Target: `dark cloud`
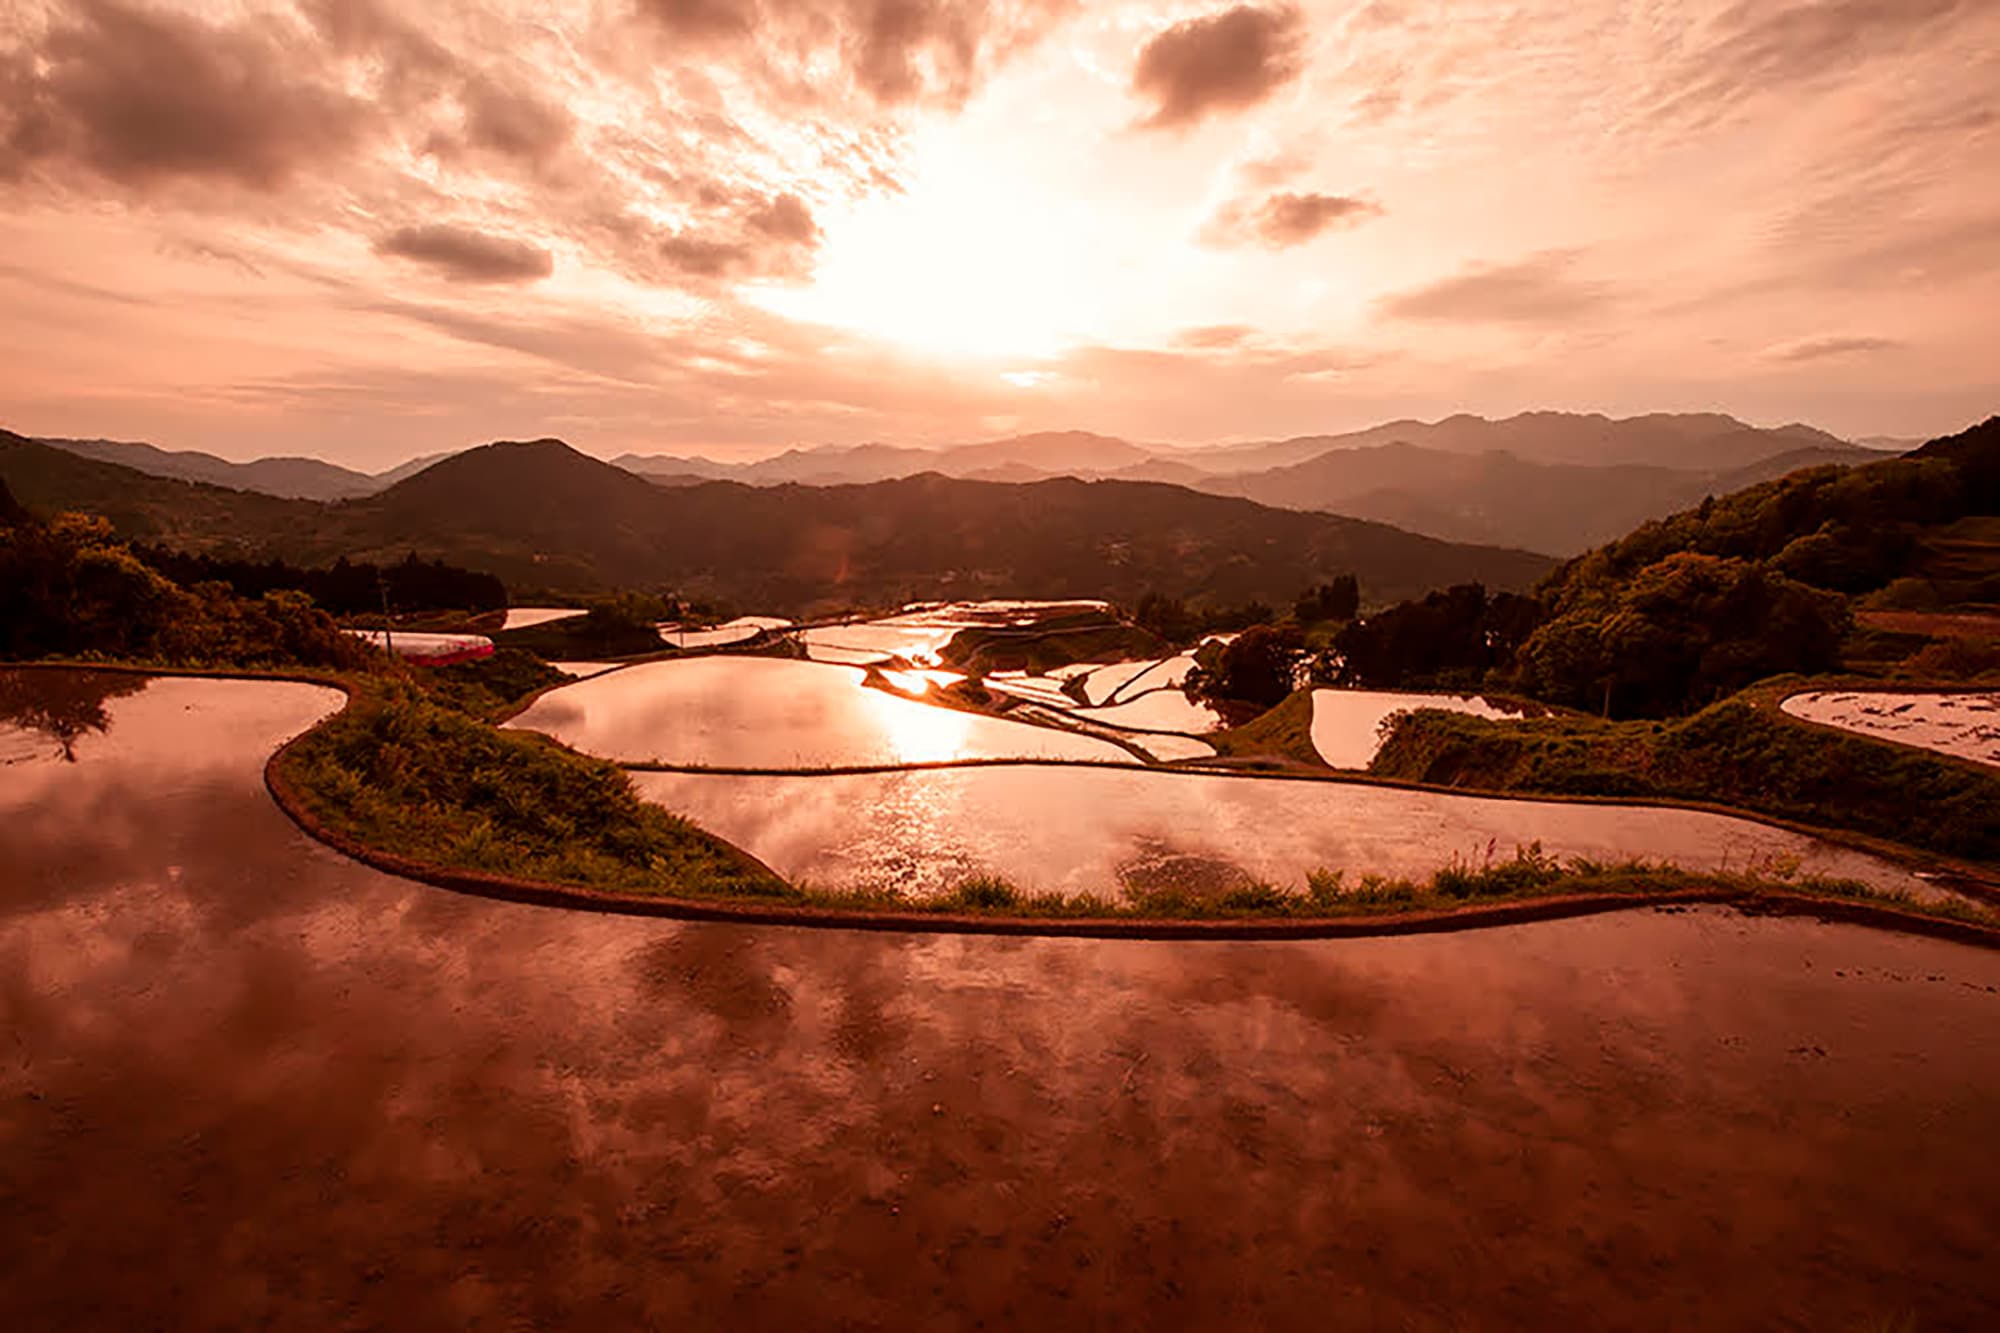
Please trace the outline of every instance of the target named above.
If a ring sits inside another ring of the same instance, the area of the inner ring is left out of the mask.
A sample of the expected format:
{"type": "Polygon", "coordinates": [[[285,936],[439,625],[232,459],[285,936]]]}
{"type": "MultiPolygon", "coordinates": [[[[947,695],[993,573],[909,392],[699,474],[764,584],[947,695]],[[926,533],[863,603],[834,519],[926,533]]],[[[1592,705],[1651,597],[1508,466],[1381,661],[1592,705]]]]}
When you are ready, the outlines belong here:
{"type": "Polygon", "coordinates": [[[714,280],[754,277],[798,277],[804,274],[819,243],[821,233],[806,202],[794,193],[731,203],[726,192],[717,189],[705,202],[718,206],[708,211],[700,225],[670,233],[656,241],[658,254],[677,273],[697,279],[714,280]]]}
{"type": "Polygon", "coordinates": [[[921,102],[960,106],[996,64],[1037,37],[1072,7],[1073,0],[831,0],[808,7],[781,0],[637,0],[636,13],[668,39],[668,57],[678,46],[706,56],[725,49],[752,59],[771,85],[804,102],[822,103],[850,89],[880,108],[921,102]]]}
{"type": "Polygon", "coordinates": [[[571,140],[575,125],[566,111],[526,92],[506,89],[484,80],[470,83],[462,97],[466,115],[465,134],[468,144],[532,163],[545,162],[571,140]]]}
{"type": "Polygon", "coordinates": [[[754,1],[736,0],[638,0],[638,12],[656,22],[671,36],[695,43],[747,35],[756,17],[758,7],[754,1]]]}
{"type": "Polygon", "coordinates": [[[1381,213],[1379,206],[1360,198],[1316,193],[1277,192],[1256,200],[1238,200],[1227,205],[1203,228],[1203,238],[1208,244],[1220,246],[1260,245],[1273,249],[1282,249],[1307,243],[1336,225],[1351,225],[1381,213]]]}
{"type": "Polygon", "coordinates": [[[1225,11],[1179,23],[1155,35],[1141,51],[1132,78],[1132,91],[1156,104],[1143,124],[1155,128],[1183,128],[1220,111],[1236,110],[1254,105],[1295,77],[1301,69],[1302,21],[1297,9],[1240,5],[1225,11]]]}
{"type": "Polygon", "coordinates": [[[747,219],[749,227],[759,234],[780,242],[806,246],[814,245],[819,240],[819,230],[808,207],[800,197],[792,193],[785,193],[753,209],[747,219]]]}
{"type": "Polygon", "coordinates": [[[375,248],[380,254],[405,258],[428,266],[456,281],[491,283],[519,283],[547,277],[553,272],[553,257],[548,250],[530,243],[444,223],[400,229],[383,238],[375,248]]]}
{"type": "Polygon", "coordinates": [[[1576,253],[1559,250],[1510,264],[1471,267],[1456,275],[1385,299],[1382,311],[1397,318],[1454,322],[1534,325],[1564,322],[1597,313],[1612,303],[1615,294],[1605,285],[1576,278],[1571,271],[1576,253]]]}
{"type": "Polygon", "coordinates": [[[1893,339],[1867,336],[1824,336],[1804,339],[1770,349],[1765,355],[1770,360],[1793,363],[1901,349],[1905,344],[1893,339]]]}
{"type": "Polygon", "coordinates": [[[0,163],[16,178],[34,169],[59,174],[79,165],[123,185],[142,187],[177,178],[224,180],[264,190],[276,189],[302,170],[321,168],[355,149],[374,113],[367,104],[300,68],[292,55],[303,34],[275,20],[247,19],[235,26],[212,25],[186,16],[140,10],[112,0],[79,0],[42,35],[38,48],[17,51],[5,79],[7,97],[0,104],[0,163]]]}
{"type": "Polygon", "coordinates": [[[722,240],[686,232],[672,234],[661,240],[658,247],[660,254],[672,268],[690,276],[706,279],[718,279],[746,273],[755,267],[753,250],[742,242],[722,240]]]}

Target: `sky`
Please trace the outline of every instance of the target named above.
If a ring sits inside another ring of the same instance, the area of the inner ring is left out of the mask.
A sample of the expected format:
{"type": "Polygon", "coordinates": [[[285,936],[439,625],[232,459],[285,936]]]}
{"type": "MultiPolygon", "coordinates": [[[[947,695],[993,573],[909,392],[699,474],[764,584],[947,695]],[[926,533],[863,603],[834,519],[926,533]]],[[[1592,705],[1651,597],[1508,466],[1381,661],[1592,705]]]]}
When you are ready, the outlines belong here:
{"type": "Polygon", "coordinates": [[[1722,410],[1762,425],[1802,420],[1847,436],[1943,434],[1999,411],[2000,2],[1976,0],[1383,0],[1251,5],[1017,0],[587,0],[565,3],[356,0],[0,0],[0,426],[32,434],[136,439],[236,458],[304,453],[366,470],[491,439],[560,436],[592,453],[700,453],[734,460],[817,443],[952,443],[1040,429],[1087,429],[1158,444],[1275,438],[1462,412],[1722,410]]]}

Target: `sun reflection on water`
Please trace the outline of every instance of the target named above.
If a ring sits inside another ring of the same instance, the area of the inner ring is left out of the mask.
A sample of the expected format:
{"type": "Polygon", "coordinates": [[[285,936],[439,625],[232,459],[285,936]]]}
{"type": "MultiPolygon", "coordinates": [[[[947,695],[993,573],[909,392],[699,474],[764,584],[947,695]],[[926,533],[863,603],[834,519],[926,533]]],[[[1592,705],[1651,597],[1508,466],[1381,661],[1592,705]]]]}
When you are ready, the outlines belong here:
{"type": "Polygon", "coordinates": [[[928,762],[967,757],[971,750],[969,743],[974,716],[954,709],[931,706],[871,690],[862,692],[889,755],[888,762],[903,763],[928,762]]]}

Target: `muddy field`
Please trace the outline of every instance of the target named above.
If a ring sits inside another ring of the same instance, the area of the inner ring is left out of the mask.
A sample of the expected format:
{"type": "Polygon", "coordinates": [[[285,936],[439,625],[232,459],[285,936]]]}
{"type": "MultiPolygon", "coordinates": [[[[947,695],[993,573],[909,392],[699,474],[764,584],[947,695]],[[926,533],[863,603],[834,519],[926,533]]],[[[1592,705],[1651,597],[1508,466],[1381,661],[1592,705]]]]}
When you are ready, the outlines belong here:
{"type": "Polygon", "coordinates": [[[72,764],[45,731],[0,731],[0,1327],[658,1327],[765,1328],[1991,1328],[2000,1322],[2000,954],[1843,926],[1654,911],[1451,936],[1277,945],[1005,940],[727,927],[571,913],[465,898],[371,873],[307,841],[271,806],[258,781],[263,756],[334,701],[310,686],[242,685],[219,697],[165,682],[94,706],[65,703],[72,764]]]}

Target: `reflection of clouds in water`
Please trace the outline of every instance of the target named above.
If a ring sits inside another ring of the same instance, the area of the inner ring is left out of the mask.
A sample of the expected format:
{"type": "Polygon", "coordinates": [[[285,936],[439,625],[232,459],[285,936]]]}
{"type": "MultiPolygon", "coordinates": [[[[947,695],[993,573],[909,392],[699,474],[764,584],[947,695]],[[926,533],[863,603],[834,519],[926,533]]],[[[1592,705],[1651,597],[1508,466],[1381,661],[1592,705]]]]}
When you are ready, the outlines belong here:
{"type": "Polygon", "coordinates": [[[993,873],[1028,891],[1115,894],[1123,866],[1144,839],[1160,840],[1180,853],[1239,864],[1253,877],[1296,890],[1316,868],[1345,870],[1351,883],[1367,872],[1421,878],[1455,858],[1475,865],[1512,856],[1516,847],[1539,841],[1549,855],[1612,861],[1646,858],[1697,870],[1769,870],[1796,858],[1803,873],[1850,877],[1931,897],[1939,891],[1887,862],[1793,832],[1705,811],[1486,798],[1356,784],[1053,766],[1005,766],[844,776],[750,777],[657,773],[633,774],[639,792],[748,850],[785,876],[824,886],[879,886],[885,868],[894,867],[893,884],[931,896],[947,892],[971,872],[993,873]]]}
{"type": "MultiPolygon", "coordinates": [[[[0,1305],[11,1327],[324,1322],[428,1328],[519,1322],[760,1326],[1006,1323],[1065,1328],[1112,1311],[1148,1325],[1319,1327],[1335,1293],[1367,1290],[1374,1322],[1402,1326],[1474,1309],[1486,1327],[1541,1328],[1553,1301],[1580,1323],[1645,1304],[1653,1287],[1604,1254],[1671,1254],[1703,1287],[1831,1324],[1883,1293],[1928,1292],[1949,1326],[1987,1291],[2000,1173],[1984,1091],[2000,1079],[2000,1034],[1990,1013],[2000,956],[1927,940],[1715,912],[1639,913],[1472,934],[1293,944],[1182,944],[746,928],[534,908],[455,895],[379,875],[305,840],[260,790],[262,756],[327,702],[302,686],[197,683],[211,691],[126,732],[158,743],[46,762],[71,795],[0,822],[0,1015],[7,1280],[0,1305]],[[1798,1265],[1744,1235],[1837,1204],[1842,1222],[1798,1265]],[[114,810],[128,823],[95,855],[73,857],[114,810]],[[1309,1274],[1246,1292],[1245,1253],[1261,1274],[1309,1274]],[[1839,1056],[1808,1065],[1785,1052],[1815,1043],[1839,1056]]],[[[24,772],[0,772],[0,808],[24,809],[24,772]]],[[[112,705],[113,735],[151,701],[150,692],[112,705]]],[[[898,817],[922,822],[921,785],[898,817]]]]}

